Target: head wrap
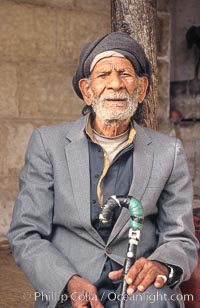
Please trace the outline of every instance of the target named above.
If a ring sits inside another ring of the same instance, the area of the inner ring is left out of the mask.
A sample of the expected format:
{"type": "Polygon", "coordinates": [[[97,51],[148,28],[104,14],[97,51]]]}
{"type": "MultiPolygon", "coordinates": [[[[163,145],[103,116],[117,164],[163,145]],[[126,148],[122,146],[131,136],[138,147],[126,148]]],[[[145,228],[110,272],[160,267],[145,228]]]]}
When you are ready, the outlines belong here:
{"type": "Polygon", "coordinates": [[[80,98],[83,99],[79,86],[79,80],[83,78],[88,78],[90,75],[90,70],[92,62],[97,55],[110,50],[118,52],[121,54],[131,62],[134,68],[137,75],[140,76],[147,76],[149,83],[147,91],[148,94],[151,82],[151,74],[152,72],[150,63],[145,54],[144,50],[140,44],[126,33],[120,32],[113,32],[106,35],[87,44],[83,49],[81,53],[78,67],[76,73],[73,78],[73,86],[75,91],[80,98]]]}
{"type": "Polygon", "coordinates": [[[96,55],[92,61],[91,65],[90,66],[90,71],[91,73],[93,69],[97,63],[98,62],[102,59],[110,57],[117,57],[126,58],[123,55],[118,52],[110,50],[109,51],[105,51],[96,55]]]}

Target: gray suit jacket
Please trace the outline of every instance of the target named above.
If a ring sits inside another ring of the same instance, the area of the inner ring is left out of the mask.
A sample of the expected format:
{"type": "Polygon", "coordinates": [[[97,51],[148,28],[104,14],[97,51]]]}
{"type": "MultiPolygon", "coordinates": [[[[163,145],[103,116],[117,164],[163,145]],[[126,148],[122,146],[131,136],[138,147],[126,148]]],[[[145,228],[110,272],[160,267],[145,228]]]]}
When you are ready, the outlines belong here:
{"type": "MultiPolygon", "coordinates": [[[[20,192],[14,208],[13,218],[8,236],[15,260],[25,273],[35,289],[48,296],[49,307],[54,307],[59,295],[62,291],[68,280],[74,274],[79,274],[93,283],[98,279],[102,271],[107,255],[123,266],[127,245],[129,222],[129,213],[124,207],[111,233],[106,245],[96,230],[92,227],[90,219],[90,182],[88,144],[84,132],[87,117],[83,117],[75,122],[58,126],[36,129],[32,134],[26,154],[25,165],[20,176],[20,192]],[[112,254],[105,248],[111,247],[112,254]]],[[[197,242],[194,236],[194,229],[192,217],[192,187],[183,149],[180,141],[149,129],[140,127],[135,123],[136,134],[133,161],[133,179],[129,194],[140,200],[144,208],[145,220],[141,239],[138,247],[137,256],[142,256],[179,266],[183,269],[183,279],[188,279],[197,263],[197,242]]],[[[38,301],[38,307],[45,307],[43,295],[38,301]]]]}

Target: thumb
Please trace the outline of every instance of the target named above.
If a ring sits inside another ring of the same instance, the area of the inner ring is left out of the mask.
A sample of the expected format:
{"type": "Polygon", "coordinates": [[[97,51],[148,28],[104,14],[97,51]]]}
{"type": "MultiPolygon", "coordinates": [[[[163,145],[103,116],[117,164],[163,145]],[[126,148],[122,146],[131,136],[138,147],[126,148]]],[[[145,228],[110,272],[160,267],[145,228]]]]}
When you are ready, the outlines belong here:
{"type": "Polygon", "coordinates": [[[122,269],[115,271],[110,272],[108,275],[108,277],[112,280],[118,280],[122,278],[123,276],[123,267],[122,269]]]}
{"type": "Polygon", "coordinates": [[[94,308],[104,308],[104,307],[99,299],[100,298],[95,298],[97,299],[90,300],[91,307],[94,308]]]}

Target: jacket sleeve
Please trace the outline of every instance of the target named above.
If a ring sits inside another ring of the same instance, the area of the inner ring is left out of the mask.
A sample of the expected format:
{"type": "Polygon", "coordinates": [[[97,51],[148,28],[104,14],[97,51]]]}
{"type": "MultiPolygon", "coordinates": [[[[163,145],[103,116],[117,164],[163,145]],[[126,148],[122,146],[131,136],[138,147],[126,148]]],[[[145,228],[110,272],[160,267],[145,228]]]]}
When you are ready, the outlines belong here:
{"type": "Polygon", "coordinates": [[[198,242],[194,234],[194,227],[192,209],[192,198],[193,194],[191,178],[189,173],[183,148],[181,143],[178,139],[175,146],[173,167],[171,173],[161,194],[157,204],[158,208],[157,227],[158,244],[156,249],[149,258],[149,259],[171,264],[180,267],[183,272],[182,278],[179,283],[183,280],[188,280],[197,263],[198,257],[197,252],[198,246],[198,242]]]}
{"type": "Polygon", "coordinates": [[[47,153],[44,147],[39,130],[35,130],[30,139],[25,158],[25,165],[21,172],[19,181],[20,185],[20,193],[15,203],[12,220],[9,232],[8,237],[15,261],[19,265],[26,275],[35,289],[43,294],[52,295],[49,297],[57,303],[58,298],[70,277],[76,273],[72,265],[50,241],[53,223],[54,191],[53,168],[47,153]]]}

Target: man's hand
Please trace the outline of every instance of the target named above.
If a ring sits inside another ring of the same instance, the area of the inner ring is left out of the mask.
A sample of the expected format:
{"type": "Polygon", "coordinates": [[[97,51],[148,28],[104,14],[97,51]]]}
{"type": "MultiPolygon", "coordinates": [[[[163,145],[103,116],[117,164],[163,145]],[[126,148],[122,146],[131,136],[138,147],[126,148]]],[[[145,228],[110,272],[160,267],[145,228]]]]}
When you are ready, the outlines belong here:
{"type": "MultiPolygon", "coordinates": [[[[129,286],[128,285],[127,293],[129,296],[133,294],[136,290],[136,289],[141,292],[145,291],[153,282],[156,288],[161,288],[164,286],[165,282],[161,277],[156,277],[159,275],[163,275],[168,276],[168,268],[163,264],[159,262],[155,261],[151,261],[147,259],[142,257],[136,261],[129,271],[126,277],[126,281],[129,286]]],[[[112,280],[117,280],[122,278],[123,276],[123,269],[120,270],[116,271],[114,271],[109,273],[109,278],[112,280]]]]}
{"type": "Polygon", "coordinates": [[[74,275],[68,282],[66,287],[67,291],[67,293],[71,299],[72,307],[75,308],[91,307],[94,308],[103,308],[103,306],[100,301],[97,294],[97,290],[95,286],[94,286],[86,280],[76,275],[74,275]]]}

